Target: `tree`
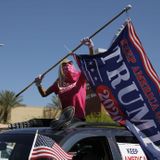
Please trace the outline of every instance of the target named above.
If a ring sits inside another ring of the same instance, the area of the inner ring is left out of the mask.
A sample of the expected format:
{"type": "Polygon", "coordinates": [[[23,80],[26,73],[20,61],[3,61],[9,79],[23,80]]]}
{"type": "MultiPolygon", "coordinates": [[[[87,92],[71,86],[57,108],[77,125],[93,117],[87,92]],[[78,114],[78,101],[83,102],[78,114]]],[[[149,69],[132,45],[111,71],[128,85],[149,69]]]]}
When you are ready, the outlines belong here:
{"type": "Polygon", "coordinates": [[[11,109],[14,107],[22,105],[24,106],[25,105],[21,103],[23,100],[21,96],[17,97],[16,98],[16,94],[14,92],[6,90],[2,90],[0,93],[0,121],[6,123],[8,119],[8,117],[10,114],[11,109]]]}
{"type": "Polygon", "coordinates": [[[51,102],[47,104],[47,107],[51,107],[61,109],[61,103],[58,96],[54,95],[51,97],[51,102]]]}
{"type": "Polygon", "coordinates": [[[61,104],[61,103],[58,96],[54,95],[51,97],[51,102],[47,104],[45,108],[44,107],[43,116],[46,118],[55,118],[59,117],[59,116],[61,112],[61,107],[62,109],[61,104]]]}

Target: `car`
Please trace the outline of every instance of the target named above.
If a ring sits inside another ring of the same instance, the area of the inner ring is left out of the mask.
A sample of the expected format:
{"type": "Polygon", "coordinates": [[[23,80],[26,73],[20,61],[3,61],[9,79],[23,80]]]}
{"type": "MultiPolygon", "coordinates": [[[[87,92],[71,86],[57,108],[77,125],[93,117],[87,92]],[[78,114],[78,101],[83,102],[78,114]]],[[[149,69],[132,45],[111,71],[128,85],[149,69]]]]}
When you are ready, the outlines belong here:
{"type": "Polygon", "coordinates": [[[123,127],[117,125],[113,125],[105,123],[95,123],[79,122],[75,122],[64,128],[57,130],[50,127],[42,127],[26,128],[9,130],[5,130],[1,131],[0,136],[0,148],[1,152],[7,149],[7,145],[12,147],[11,153],[10,151],[8,155],[8,160],[27,160],[31,149],[36,132],[38,131],[39,134],[47,136],[53,139],[67,152],[74,154],[73,160],[120,160],[124,159],[127,160],[136,159],[147,160],[147,158],[140,146],[136,138],[127,130],[123,127]]]}

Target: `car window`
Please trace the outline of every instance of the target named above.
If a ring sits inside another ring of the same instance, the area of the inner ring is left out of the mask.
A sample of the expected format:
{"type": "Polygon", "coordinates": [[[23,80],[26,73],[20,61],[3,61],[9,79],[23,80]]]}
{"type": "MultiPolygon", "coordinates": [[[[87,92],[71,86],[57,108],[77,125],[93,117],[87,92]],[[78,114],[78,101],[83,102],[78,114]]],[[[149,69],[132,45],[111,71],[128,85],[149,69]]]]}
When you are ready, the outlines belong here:
{"type": "Polygon", "coordinates": [[[13,143],[9,142],[3,142],[3,144],[5,143],[6,147],[0,147],[0,160],[20,160],[24,159],[22,160],[27,160],[30,152],[31,147],[31,143],[30,145],[28,144],[17,143],[15,142],[13,143]]]}
{"type": "Polygon", "coordinates": [[[86,138],[82,140],[79,141],[75,144],[74,145],[69,152],[75,153],[75,157],[74,155],[73,160],[112,160],[111,156],[110,155],[109,146],[106,141],[106,138],[104,137],[94,137],[90,138],[86,138]]]}
{"type": "Polygon", "coordinates": [[[0,160],[28,160],[28,158],[32,145],[34,137],[34,135],[24,135],[16,134],[18,135],[11,134],[7,135],[7,134],[3,136],[2,134],[0,137],[0,160]]]}
{"type": "Polygon", "coordinates": [[[116,139],[116,140],[121,156],[122,160],[133,159],[140,159],[147,160],[147,158],[144,152],[138,142],[136,138],[135,137],[127,136],[119,136],[115,137],[116,139]]]}
{"type": "Polygon", "coordinates": [[[9,160],[9,158],[15,145],[15,143],[8,143],[0,142],[0,159],[3,160],[9,160]]]}

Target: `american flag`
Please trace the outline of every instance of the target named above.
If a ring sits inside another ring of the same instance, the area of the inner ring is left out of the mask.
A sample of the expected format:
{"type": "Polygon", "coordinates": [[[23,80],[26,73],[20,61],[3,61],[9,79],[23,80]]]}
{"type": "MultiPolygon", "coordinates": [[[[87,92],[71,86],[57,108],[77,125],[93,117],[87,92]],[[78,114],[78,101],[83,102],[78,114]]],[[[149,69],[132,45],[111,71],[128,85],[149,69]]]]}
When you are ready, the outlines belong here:
{"type": "Polygon", "coordinates": [[[37,132],[35,135],[35,136],[32,148],[30,153],[29,158],[28,160],[38,160],[39,158],[43,158],[55,160],[72,160],[73,155],[71,155],[67,153],[52,139],[46,136],[38,134],[37,132]]]}

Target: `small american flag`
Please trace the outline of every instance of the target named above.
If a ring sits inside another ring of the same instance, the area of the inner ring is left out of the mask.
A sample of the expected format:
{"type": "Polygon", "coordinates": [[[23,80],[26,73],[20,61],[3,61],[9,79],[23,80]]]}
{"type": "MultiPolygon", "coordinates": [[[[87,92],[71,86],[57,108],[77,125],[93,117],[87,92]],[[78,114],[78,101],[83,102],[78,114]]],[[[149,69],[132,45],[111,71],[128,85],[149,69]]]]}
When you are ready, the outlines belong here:
{"type": "Polygon", "coordinates": [[[38,160],[39,158],[43,158],[55,160],[72,160],[73,155],[71,155],[67,153],[52,139],[46,136],[41,135],[37,133],[36,132],[35,136],[31,151],[29,157],[29,159],[27,160],[38,160]]]}

